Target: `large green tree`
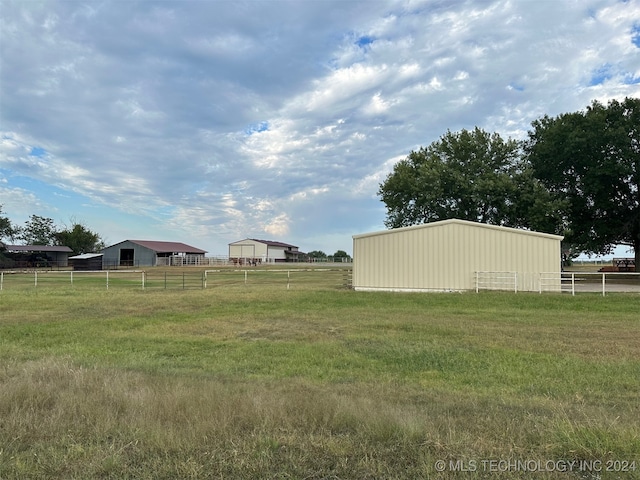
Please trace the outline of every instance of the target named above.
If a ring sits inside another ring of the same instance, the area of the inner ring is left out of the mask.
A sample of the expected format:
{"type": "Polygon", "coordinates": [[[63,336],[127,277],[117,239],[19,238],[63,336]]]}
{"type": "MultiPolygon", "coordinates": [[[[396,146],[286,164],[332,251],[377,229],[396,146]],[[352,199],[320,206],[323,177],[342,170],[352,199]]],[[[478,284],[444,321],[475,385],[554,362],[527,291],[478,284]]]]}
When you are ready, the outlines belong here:
{"type": "Polygon", "coordinates": [[[545,116],[533,123],[525,149],[534,174],[555,197],[562,200],[567,230],[566,240],[584,251],[592,253],[609,253],[615,244],[629,245],[634,249],[636,265],[640,265],[640,99],[627,98],[621,102],[613,100],[606,105],[595,101],[586,110],[552,117],[545,116]]]}
{"type": "Polygon", "coordinates": [[[62,245],[70,247],[74,254],[80,254],[97,252],[105,247],[104,242],[99,234],[93,232],[80,223],[72,223],[72,226],[64,229],[55,234],[55,244],[62,245]]]}
{"type": "Polygon", "coordinates": [[[491,134],[476,128],[455,133],[448,132],[429,146],[410,153],[407,158],[397,163],[380,187],[378,193],[387,208],[386,227],[394,228],[454,218],[506,226],[531,228],[551,232],[558,230],[559,220],[555,214],[556,209],[549,203],[551,199],[543,186],[533,177],[532,173],[522,161],[521,145],[513,139],[504,140],[498,133],[491,134]]]}

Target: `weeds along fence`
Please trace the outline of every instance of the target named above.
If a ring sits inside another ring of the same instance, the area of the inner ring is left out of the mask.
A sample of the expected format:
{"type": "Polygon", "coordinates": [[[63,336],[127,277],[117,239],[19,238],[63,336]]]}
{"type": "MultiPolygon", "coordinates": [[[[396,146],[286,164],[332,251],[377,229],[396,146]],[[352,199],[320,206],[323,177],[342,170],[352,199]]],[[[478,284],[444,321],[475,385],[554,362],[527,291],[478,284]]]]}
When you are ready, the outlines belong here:
{"type": "Polygon", "coordinates": [[[117,288],[140,289],[198,289],[230,287],[236,285],[281,287],[285,289],[296,288],[351,288],[351,268],[297,268],[295,269],[230,269],[186,271],[142,270],[64,271],[0,271],[0,291],[9,290],[14,291],[34,289],[74,288],[81,289],[96,288],[113,289],[117,288]]]}
{"type": "Polygon", "coordinates": [[[255,269],[231,270],[227,269],[209,270],[204,271],[204,288],[214,288],[232,284],[239,285],[279,285],[289,289],[293,287],[338,287],[351,288],[352,268],[297,268],[295,269],[255,269]]]}
{"type": "Polygon", "coordinates": [[[600,293],[604,296],[608,293],[620,292],[633,293],[640,293],[640,273],[620,272],[589,272],[535,273],[501,272],[475,272],[475,286],[476,292],[483,290],[498,290],[515,292],[526,291],[543,293],[548,292],[569,293],[573,296],[577,293],[600,293]]]}

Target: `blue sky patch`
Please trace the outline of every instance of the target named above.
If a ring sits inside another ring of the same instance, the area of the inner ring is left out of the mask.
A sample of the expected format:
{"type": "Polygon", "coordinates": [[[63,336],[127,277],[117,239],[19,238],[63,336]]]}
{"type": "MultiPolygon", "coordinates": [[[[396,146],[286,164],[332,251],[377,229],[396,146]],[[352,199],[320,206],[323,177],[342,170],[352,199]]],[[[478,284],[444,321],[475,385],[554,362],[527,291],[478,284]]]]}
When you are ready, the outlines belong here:
{"type": "Polygon", "coordinates": [[[588,86],[594,86],[602,84],[613,76],[612,70],[612,66],[609,64],[605,64],[596,70],[592,72],[592,75],[588,86]]]}
{"type": "Polygon", "coordinates": [[[636,24],[632,27],[631,32],[631,40],[634,45],[639,48],[640,48],[640,24],[636,24]]]}
{"type": "Polygon", "coordinates": [[[374,42],[375,38],[368,36],[362,36],[358,38],[357,39],[355,43],[358,47],[365,49],[374,42]]]}
{"type": "Polygon", "coordinates": [[[640,84],[640,76],[633,76],[635,75],[629,73],[625,76],[624,80],[624,84],[629,85],[633,85],[640,84]]]}
{"type": "Polygon", "coordinates": [[[516,83],[510,83],[509,86],[510,89],[520,92],[522,92],[525,90],[524,86],[516,83]]]}
{"type": "Polygon", "coordinates": [[[263,132],[269,130],[269,123],[266,121],[265,121],[257,123],[251,124],[246,127],[244,132],[248,135],[253,135],[251,134],[263,132]]]}
{"type": "Polygon", "coordinates": [[[46,150],[42,149],[44,148],[36,147],[32,147],[32,149],[30,153],[30,156],[42,157],[46,154],[46,150]]]}

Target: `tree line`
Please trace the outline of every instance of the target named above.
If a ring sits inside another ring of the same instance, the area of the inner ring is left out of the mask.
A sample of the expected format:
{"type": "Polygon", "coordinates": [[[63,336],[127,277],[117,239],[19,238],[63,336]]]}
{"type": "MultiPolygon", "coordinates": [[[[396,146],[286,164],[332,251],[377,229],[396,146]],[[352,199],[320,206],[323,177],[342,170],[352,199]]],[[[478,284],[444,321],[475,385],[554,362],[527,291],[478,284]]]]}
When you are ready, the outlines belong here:
{"type": "Polygon", "coordinates": [[[96,252],[103,249],[105,245],[104,241],[100,235],[90,230],[80,222],[72,221],[70,226],[57,227],[51,218],[35,215],[31,215],[29,220],[22,226],[15,226],[9,218],[2,214],[2,205],[0,205],[0,252],[3,248],[1,242],[8,241],[14,242],[18,241],[25,245],[60,246],[66,246],[70,248],[74,255],[96,252]]]}
{"type": "Polygon", "coordinates": [[[640,98],[627,98],[623,101],[612,100],[606,105],[594,100],[585,110],[551,117],[546,115],[534,121],[525,140],[504,139],[497,133],[490,133],[478,128],[456,132],[448,131],[436,141],[411,153],[396,165],[379,187],[378,195],[386,206],[385,226],[395,228],[454,218],[558,234],[565,236],[565,244],[575,255],[582,253],[608,254],[616,244],[633,247],[636,265],[640,264],[640,98]]]}
{"type": "MultiPolygon", "coordinates": [[[[57,245],[69,247],[75,255],[101,251],[105,246],[104,241],[100,235],[91,231],[83,224],[75,221],[71,221],[71,226],[57,227],[51,218],[32,215],[28,221],[22,227],[14,225],[8,217],[3,216],[1,203],[0,206],[0,255],[3,249],[2,241],[20,242],[25,245],[37,245],[50,246],[57,245]]],[[[331,257],[319,249],[308,253],[308,257],[324,261],[331,260],[340,262],[344,259],[350,260],[348,253],[342,250],[337,250],[331,257]]]]}
{"type": "Polygon", "coordinates": [[[339,262],[350,261],[351,259],[350,255],[346,251],[342,250],[338,250],[332,255],[327,255],[324,251],[318,250],[314,250],[306,254],[308,257],[317,261],[330,261],[339,262]]]}

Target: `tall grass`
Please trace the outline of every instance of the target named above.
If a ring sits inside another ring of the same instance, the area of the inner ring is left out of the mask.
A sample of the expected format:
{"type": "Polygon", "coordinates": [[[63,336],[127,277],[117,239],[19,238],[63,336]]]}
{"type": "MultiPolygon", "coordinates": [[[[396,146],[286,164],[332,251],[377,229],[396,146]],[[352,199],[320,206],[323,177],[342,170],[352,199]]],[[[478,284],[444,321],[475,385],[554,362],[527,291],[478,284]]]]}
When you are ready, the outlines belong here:
{"type": "Polygon", "coordinates": [[[568,478],[640,478],[640,322],[638,296],[499,294],[398,294],[354,292],[333,287],[285,289],[271,285],[238,285],[205,290],[173,291],[46,289],[0,294],[0,478],[568,478]],[[489,459],[555,461],[636,461],[636,471],[490,471],[479,468],[472,472],[453,471],[453,467],[489,459]],[[444,473],[435,469],[437,459],[448,462],[444,473]]]}

